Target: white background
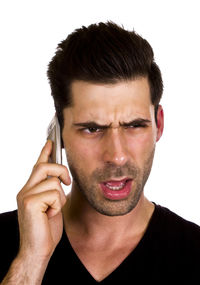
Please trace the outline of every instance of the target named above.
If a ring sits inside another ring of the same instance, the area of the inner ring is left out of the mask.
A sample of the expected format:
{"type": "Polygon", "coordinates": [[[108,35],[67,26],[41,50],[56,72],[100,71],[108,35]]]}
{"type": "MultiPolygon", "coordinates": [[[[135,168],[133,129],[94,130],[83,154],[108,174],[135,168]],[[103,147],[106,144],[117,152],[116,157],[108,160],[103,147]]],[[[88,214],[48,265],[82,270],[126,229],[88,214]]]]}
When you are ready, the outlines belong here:
{"type": "Polygon", "coordinates": [[[47,66],[56,49],[57,44],[75,29],[85,25],[102,21],[112,20],[130,30],[134,29],[150,42],[154,50],[155,58],[161,69],[165,87],[162,102],[165,113],[165,127],[163,136],[158,143],[152,172],[145,189],[146,196],[151,200],[169,208],[185,218],[200,224],[200,213],[199,209],[200,197],[200,176],[199,172],[200,144],[199,128],[200,122],[200,112],[199,107],[200,99],[200,22],[198,0],[180,1],[175,0],[159,1],[126,0],[120,1],[113,0],[99,1],[92,0],[76,1],[56,1],[1,0],[0,7],[0,115],[1,128],[0,151],[0,212],[16,209],[16,194],[22,188],[29,176],[35,162],[46,139],[46,128],[54,113],[54,108],[46,75],[47,66]]]}

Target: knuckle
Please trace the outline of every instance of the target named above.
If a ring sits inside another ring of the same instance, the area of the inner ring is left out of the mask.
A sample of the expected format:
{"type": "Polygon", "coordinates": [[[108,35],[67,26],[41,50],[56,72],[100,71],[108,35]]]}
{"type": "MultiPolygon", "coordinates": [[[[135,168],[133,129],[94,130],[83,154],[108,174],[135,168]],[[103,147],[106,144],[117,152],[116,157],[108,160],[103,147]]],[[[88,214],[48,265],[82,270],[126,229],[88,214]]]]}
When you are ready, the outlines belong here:
{"type": "Polygon", "coordinates": [[[55,189],[51,190],[51,192],[59,201],[60,199],[60,194],[59,190],[55,189]]]}
{"type": "Polygon", "coordinates": [[[68,169],[64,164],[63,167],[64,171],[68,174],[68,169]]]}
{"type": "Polygon", "coordinates": [[[19,203],[23,198],[24,192],[24,188],[23,188],[17,193],[16,198],[16,199],[19,203]]]}
{"type": "Polygon", "coordinates": [[[21,190],[17,195],[16,197],[17,201],[20,201],[21,199],[21,190]]]}
{"type": "Polygon", "coordinates": [[[31,195],[29,196],[25,196],[22,201],[22,204],[24,209],[28,209],[32,207],[33,200],[31,195]]]}
{"type": "Polygon", "coordinates": [[[36,164],[35,165],[33,169],[36,171],[43,171],[45,167],[46,163],[41,162],[36,164]]]}
{"type": "Polygon", "coordinates": [[[60,182],[59,178],[55,177],[52,177],[51,180],[54,186],[57,188],[57,187],[60,188],[60,182]]]}

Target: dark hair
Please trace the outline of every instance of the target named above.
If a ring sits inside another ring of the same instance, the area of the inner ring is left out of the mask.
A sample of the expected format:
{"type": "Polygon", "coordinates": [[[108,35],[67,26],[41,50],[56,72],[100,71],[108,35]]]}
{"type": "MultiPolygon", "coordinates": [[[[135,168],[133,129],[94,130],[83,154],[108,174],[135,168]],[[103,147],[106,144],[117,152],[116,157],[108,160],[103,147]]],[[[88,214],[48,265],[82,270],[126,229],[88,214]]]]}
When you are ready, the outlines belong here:
{"type": "Polygon", "coordinates": [[[163,86],[161,73],[157,64],[155,63],[153,50],[147,41],[133,31],[128,31],[109,20],[107,23],[92,24],[87,27],[83,26],[79,29],[77,29],[58,45],[56,53],[49,64],[47,73],[50,83],[51,89],[56,111],[62,130],[63,126],[63,109],[72,104],[72,100],[70,92],[71,83],[75,80],[81,80],[93,83],[115,83],[119,81],[134,79],[141,76],[147,77],[149,81],[151,94],[151,99],[152,103],[155,107],[155,112],[157,112],[157,108],[163,92],[163,86]]]}

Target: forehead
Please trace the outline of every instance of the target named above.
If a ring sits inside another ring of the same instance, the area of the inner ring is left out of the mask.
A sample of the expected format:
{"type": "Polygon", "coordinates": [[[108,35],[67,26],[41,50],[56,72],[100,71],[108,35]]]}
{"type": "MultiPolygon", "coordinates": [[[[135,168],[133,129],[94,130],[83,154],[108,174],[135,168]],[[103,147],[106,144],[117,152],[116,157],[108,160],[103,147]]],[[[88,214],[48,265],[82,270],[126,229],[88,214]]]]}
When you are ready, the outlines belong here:
{"type": "Polygon", "coordinates": [[[71,93],[72,97],[73,105],[65,110],[72,118],[74,120],[93,120],[107,123],[114,120],[122,119],[126,120],[131,116],[150,116],[152,105],[151,101],[149,84],[147,78],[142,77],[137,79],[126,81],[122,81],[112,84],[96,84],[83,81],[74,81],[71,86],[71,93]]]}

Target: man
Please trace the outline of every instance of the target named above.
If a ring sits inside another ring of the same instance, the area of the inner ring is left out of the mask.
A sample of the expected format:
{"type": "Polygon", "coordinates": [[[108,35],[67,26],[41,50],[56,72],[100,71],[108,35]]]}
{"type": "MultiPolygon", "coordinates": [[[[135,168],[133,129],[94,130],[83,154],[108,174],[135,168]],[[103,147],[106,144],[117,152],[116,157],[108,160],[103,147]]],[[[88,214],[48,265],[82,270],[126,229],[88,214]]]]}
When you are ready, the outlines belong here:
{"type": "Polygon", "coordinates": [[[163,108],[159,105],[163,88],[160,70],[154,60],[152,49],[148,42],[132,31],[127,31],[111,22],[92,25],[78,29],[59,45],[56,54],[49,65],[48,73],[57,114],[62,132],[62,142],[66,152],[69,168],[73,177],[71,193],[66,197],[62,188],[61,182],[67,185],[71,183],[67,167],[62,165],[47,163],[52,149],[52,141],[47,141],[27,182],[18,195],[18,211],[2,214],[0,218],[1,230],[0,278],[4,284],[76,284],[81,281],[85,284],[122,284],[134,284],[150,282],[157,284],[183,284],[197,284],[199,276],[200,228],[196,225],[181,218],[167,209],[149,201],[144,195],[144,187],[151,169],[156,143],[163,133],[163,108]]]}

